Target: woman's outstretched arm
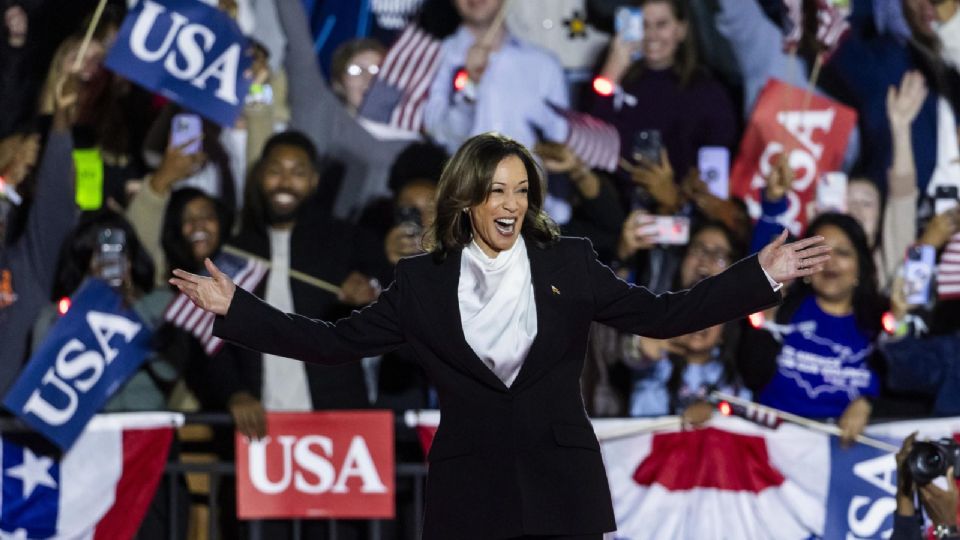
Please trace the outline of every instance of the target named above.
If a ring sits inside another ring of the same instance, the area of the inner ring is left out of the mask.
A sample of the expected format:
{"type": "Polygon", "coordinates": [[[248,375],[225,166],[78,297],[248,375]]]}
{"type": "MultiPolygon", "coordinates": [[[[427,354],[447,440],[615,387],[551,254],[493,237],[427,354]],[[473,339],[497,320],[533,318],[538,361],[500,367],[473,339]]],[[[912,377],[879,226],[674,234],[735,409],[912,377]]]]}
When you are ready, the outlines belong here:
{"type": "Polygon", "coordinates": [[[218,337],[261,352],[315,363],[334,364],[382,354],[401,346],[404,341],[397,304],[400,296],[399,280],[384,291],[376,302],[334,323],[283,312],[238,287],[208,259],[205,264],[212,277],[200,276],[179,270],[174,271],[175,277],[170,280],[198,306],[217,315],[212,332],[218,337]]]}

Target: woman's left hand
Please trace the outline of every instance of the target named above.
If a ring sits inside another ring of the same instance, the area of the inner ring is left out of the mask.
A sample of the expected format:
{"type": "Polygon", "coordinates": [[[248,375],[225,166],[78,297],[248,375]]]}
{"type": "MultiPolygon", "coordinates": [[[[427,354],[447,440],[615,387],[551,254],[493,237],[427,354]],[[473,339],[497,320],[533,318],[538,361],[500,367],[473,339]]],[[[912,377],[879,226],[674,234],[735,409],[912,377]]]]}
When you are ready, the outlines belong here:
{"type": "Polygon", "coordinates": [[[844,446],[849,445],[862,433],[868,422],[872,411],[872,407],[867,399],[861,397],[851,402],[844,411],[838,422],[838,426],[841,430],[841,440],[844,446]]]}
{"type": "Polygon", "coordinates": [[[783,282],[810,275],[822,271],[826,262],[830,259],[829,253],[832,248],[824,244],[823,236],[816,236],[785,244],[788,232],[784,230],[781,235],[772,241],[759,252],[759,262],[762,268],[777,282],[783,282]]]}

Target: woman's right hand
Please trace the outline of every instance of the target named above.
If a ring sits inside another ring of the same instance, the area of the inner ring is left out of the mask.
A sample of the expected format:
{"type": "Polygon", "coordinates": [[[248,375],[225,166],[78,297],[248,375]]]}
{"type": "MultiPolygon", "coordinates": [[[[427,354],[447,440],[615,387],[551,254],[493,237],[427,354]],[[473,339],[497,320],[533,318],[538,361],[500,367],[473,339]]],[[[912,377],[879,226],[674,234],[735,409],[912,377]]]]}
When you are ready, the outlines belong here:
{"type": "Polygon", "coordinates": [[[225,316],[228,311],[235,292],[236,286],[229,277],[218,269],[208,257],[204,263],[211,277],[200,276],[176,268],[173,273],[176,277],[170,279],[169,283],[177,287],[180,291],[188,296],[192,302],[200,308],[218,315],[225,316]]]}
{"type": "Polygon", "coordinates": [[[228,402],[228,408],[235,424],[236,430],[249,439],[258,440],[266,437],[266,422],[265,411],[260,401],[245,391],[240,391],[231,396],[228,402]]]}

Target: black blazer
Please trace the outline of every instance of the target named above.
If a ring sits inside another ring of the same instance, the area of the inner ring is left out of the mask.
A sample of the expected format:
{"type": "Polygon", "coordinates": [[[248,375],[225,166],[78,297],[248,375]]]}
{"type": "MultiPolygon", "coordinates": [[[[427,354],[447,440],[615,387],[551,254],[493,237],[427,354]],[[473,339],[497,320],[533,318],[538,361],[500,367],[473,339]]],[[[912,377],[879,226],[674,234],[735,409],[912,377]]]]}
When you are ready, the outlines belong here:
{"type": "Polygon", "coordinates": [[[654,295],[644,288],[627,285],[597,260],[589,241],[565,237],[548,249],[527,244],[537,311],[538,333],[515,381],[509,389],[479,359],[464,339],[457,296],[461,252],[453,252],[440,264],[428,255],[404,259],[397,265],[395,282],[370,306],[334,324],[282,313],[238,288],[226,317],[217,317],[214,334],[252,348],[310,362],[331,363],[380,354],[409,343],[438,391],[443,415],[431,449],[423,539],[496,539],[525,535],[576,535],[612,531],[616,527],[600,448],[584,408],[579,383],[591,321],[597,321],[628,332],[659,338],[681,335],[772,306],[781,299],[769,285],[755,256],[743,260],[716,277],[705,279],[688,291],[654,295]]]}

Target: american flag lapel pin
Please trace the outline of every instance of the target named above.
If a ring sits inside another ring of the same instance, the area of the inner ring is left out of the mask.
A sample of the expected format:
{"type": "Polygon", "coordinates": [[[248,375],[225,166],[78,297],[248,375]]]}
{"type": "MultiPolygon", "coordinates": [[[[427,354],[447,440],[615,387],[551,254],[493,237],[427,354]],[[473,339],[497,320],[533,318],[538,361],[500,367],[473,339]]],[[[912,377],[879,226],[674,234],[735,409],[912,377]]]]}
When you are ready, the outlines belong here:
{"type": "Polygon", "coordinates": [[[552,285],[551,286],[551,290],[553,294],[558,296],[561,294],[559,289],[556,286],[552,285]]]}

